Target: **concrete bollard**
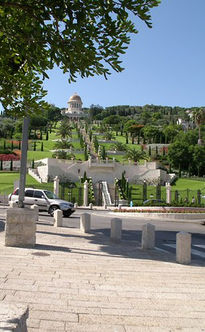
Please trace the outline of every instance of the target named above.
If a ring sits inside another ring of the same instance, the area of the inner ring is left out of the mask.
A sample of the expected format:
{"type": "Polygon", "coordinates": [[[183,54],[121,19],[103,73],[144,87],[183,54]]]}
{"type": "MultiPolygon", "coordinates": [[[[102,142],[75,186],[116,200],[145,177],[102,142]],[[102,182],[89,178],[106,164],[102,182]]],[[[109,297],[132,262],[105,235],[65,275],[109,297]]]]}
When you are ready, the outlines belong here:
{"type": "Polygon", "coordinates": [[[78,204],[76,203],[74,203],[74,208],[78,208],[78,204]]]}
{"type": "Polygon", "coordinates": [[[142,230],[142,243],[141,243],[143,251],[144,250],[149,249],[153,249],[155,246],[155,226],[151,224],[147,223],[148,224],[143,225],[142,230]]]}
{"type": "Polygon", "coordinates": [[[54,211],[54,227],[62,227],[63,219],[63,214],[61,210],[58,209],[54,211]]]}
{"type": "Polygon", "coordinates": [[[114,218],[112,219],[111,220],[111,231],[110,236],[112,241],[116,242],[120,242],[121,238],[122,228],[122,220],[119,218],[114,218]]]}
{"type": "Polygon", "coordinates": [[[122,204],[119,204],[118,207],[119,210],[121,210],[122,206],[122,204]]]}
{"type": "Polygon", "coordinates": [[[178,232],[176,238],[176,262],[180,263],[181,264],[190,264],[191,262],[191,234],[186,232],[178,232]]]}
{"type": "Polygon", "coordinates": [[[36,216],[35,211],[27,208],[9,208],[11,209],[7,209],[6,214],[5,237],[5,246],[14,247],[34,247],[36,243],[36,216]]]}
{"type": "Polygon", "coordinates": [[[36,215],[36,221],[40,220],[39,219],[38,216],[39,218],[39,209],[38,205],[35,204],[30,207],[30,208],[35,211],[36,215]]]}
{"type": "Polygon", "coordinates": [[[18,203],[15,201],[9,201],[9,207],[12,208],[18,208],[18,203]]]}
{"type": "Polygon", "coordinates": [[[91,202],[89,205],[89,209],[93,210],[91,209],[93,209],[93,204],[91,202]]]}
{"type": "Polygon", "coordinates": [[[107,209],[107,205],[105,203],[104,208],[105,209],[107,209]]]}
{"type": "Polygon", "coordinates": [[[89,233],[91,228],[91,223],[90,214],[86,213],[85,213],[81,215],[80,218],[80,230],[85,233],[89,233]]]}

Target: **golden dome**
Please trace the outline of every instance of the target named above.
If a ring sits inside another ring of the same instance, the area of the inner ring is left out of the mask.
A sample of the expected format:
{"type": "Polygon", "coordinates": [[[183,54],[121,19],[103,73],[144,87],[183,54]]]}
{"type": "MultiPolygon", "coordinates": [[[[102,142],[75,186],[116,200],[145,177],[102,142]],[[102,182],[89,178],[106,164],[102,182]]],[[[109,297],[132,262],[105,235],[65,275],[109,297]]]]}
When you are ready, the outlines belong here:
{"type": "Polygon", "coordinates": [[[82,103],[81,97],[79,95],[78,96],[76,92],[74,95],[70,97],[69,102],[72,101],[76,101],[82,103]]]}

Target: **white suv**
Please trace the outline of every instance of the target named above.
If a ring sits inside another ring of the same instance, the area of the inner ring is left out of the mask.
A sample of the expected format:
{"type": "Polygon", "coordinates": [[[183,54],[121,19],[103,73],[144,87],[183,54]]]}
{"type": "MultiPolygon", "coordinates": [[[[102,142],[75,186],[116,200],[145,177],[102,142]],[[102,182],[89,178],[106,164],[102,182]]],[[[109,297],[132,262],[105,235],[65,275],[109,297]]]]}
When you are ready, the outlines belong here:
{"type": "MultiPolygon", "coordinates": [[[[53,215],[55,210],[59,209],[62,210],[63,214],[64,217],[68,217],[75,211],[74,206],[71,202],[68,202],[57,197],[53,192],[46,190],[37,189],[31,188],[25,188],[25,192],[24,203],[25,206],[30,206],[35,204],[38,205],[40,211],[48,211],[48,212],[52,217],[53,215]]],[[[13,193],[9,195],[8,199],[10,200],[8,201],[14,201],[18,202],[18,200],[19,188],[15,189],[13,193]]]]}

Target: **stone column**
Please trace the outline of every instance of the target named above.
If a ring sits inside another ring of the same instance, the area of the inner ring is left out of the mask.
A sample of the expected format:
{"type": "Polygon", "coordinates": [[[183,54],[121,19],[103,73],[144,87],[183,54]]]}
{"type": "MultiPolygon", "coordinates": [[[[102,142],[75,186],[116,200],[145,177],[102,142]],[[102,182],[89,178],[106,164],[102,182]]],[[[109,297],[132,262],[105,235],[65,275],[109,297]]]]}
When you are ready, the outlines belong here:
{"type": "Polygon", "coordinates": [[[170,183],[166,183],[166,203],[171,204],[171,187],[170,183]]]}
{"type": "Polygon", "coordinates": [[[92,161],[91,157],[89,157],[88,162],[88,166],[91,167],[92,161]]]}
{"type": "Polygon", "coordinates": [[[122,220],[119,218],[114,218],[112,219],[111,220],[111,231],[110,236],[112,241],[116,242],[120,242],[121,238],[122,228],[122,220]]]}
{"type": "Polygon", "coordinates": [[[5,239],[5,246],[16,247],[34,247],[36,243],[36,212],[33,210],[26,208],[8,208],[6,214],[5,239]]]}
{"type": "Polygon", "coordinates": [[[54,213],[54,227],[62,227],[63,225],[63,215],[62,211],[58,209],[59,210],[55,210],[54,213]]]}
{"type": "Polygon", "coordinates": [[[84,197],[83,204],[84,206],[88,206],[88,184],[87,179],[84,183],[84,197]]]}
{"type": "Polygon", "coordinates": [[[80,230],[85,233],[89,233],[91,228],[91,223],[90,214],[86,213],[85,213],[81,215],[80,218],[80,230]]]}
{"type": "Polygon", "coordinates": [[[54,179],[54,195],[55,193],[58,198],[59,196],[59,181],[60,181],[58,176],[57,175],[54,179]]]}
{"type": "Polygon", "coordinates": [[[143,225],[142,230],[142,249],[144,250],[149,249],[153,249],[155,246],[155,226],[151,224],[148,223],[148,224],[143,225]]]}
{"type": "Polygon", "coordinates": [[[9,207],[12,208],[17,208],[18,207],[18,203],[15,201],[9,201],[9,207]]]}
{"type": "Polygon", "coordinates": [[[190,264],[191,262],[191,234],[186,232],[178,232],[176,238],[176,261],[181,264],[190,264]]]}
{"type": "Polygon", "coordinates": [[[39,219],[38,216],[39,218],[39,209],[38,205],[35,204],[31,206],[31,209],[35,211],[36,217],[36,221],[40,220],[39,219]]]}

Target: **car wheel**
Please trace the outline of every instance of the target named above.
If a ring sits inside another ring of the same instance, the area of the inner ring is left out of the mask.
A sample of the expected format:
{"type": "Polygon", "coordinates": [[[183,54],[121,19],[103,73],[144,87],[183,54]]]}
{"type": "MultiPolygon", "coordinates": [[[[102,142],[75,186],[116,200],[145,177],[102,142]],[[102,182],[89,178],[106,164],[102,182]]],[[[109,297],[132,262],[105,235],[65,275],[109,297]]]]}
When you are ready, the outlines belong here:
{"type": "Polygon", "coordinates": [[[54,205],[50,207],[48,211],[48,212],[53,218],[54,214],[54,211],[60,208],[56,205],[54,205]]]}
{"type": "Polygon", "coordinates": [[[64,217],[70,217],[70,216],[72,213],[72,211],[68,210],[69,211],[64,211],[63,214],[64,217]]]}

